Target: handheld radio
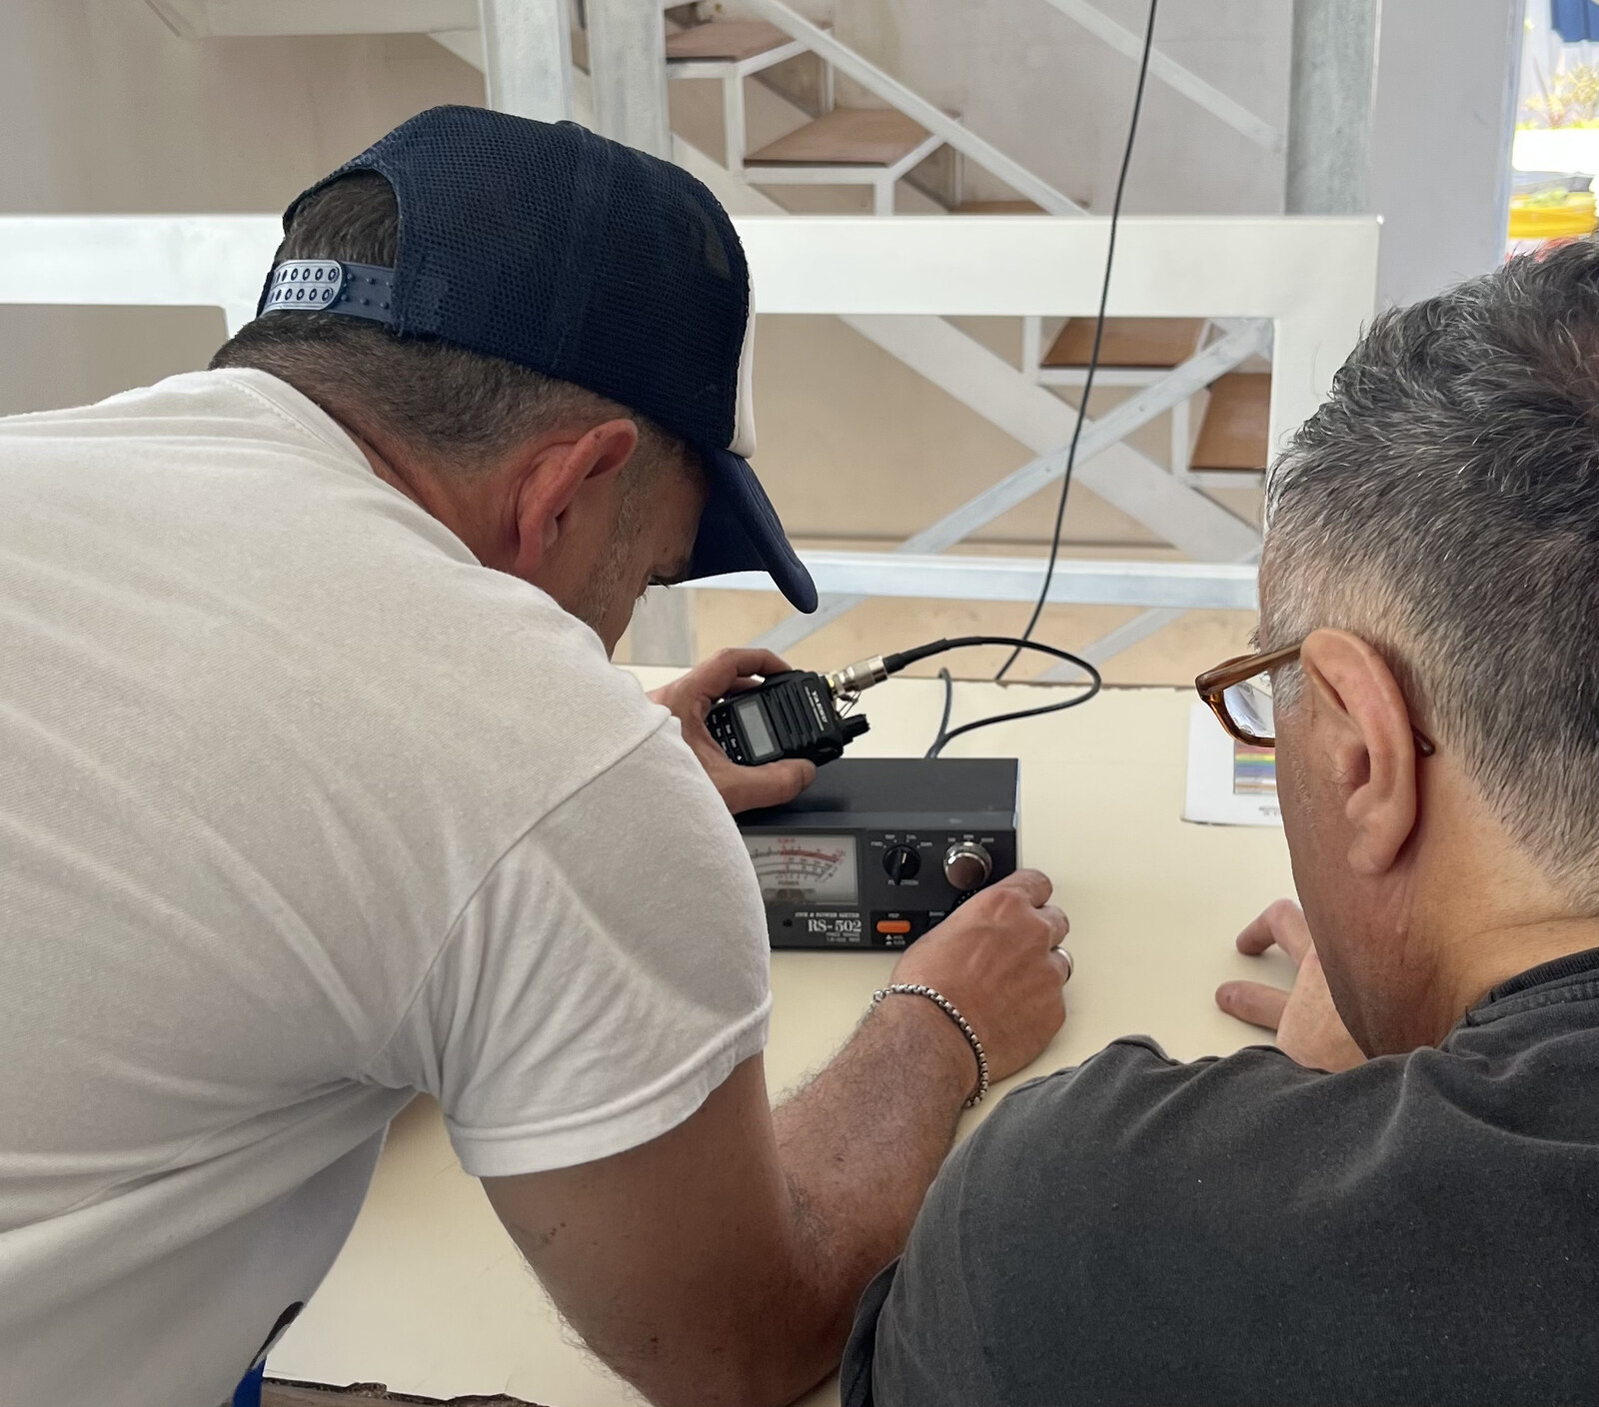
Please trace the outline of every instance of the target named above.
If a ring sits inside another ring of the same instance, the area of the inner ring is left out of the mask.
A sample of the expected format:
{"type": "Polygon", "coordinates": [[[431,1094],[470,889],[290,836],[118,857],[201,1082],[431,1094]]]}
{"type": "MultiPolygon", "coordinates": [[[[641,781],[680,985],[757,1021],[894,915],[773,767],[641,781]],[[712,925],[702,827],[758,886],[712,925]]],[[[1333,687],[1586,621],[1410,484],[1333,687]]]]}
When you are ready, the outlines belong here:
{"type": "Polygon", "coordinates": [[[793,670],[772,674],[749,690],[723,698],[710,708],[706,720],[709,731],[731,760],[740,765],[756,766],[788,758],[803,758],[819,765],[839,759],[848,743],[870,729],[866,717],[850,712],[862,692],[919,661],[955,649],[1001,645],[1038,652],[1078,667],[1087,679],[1087,690],[1067,700],[990,716],[952,728],[947,728],[951,685],[947,670],[945,719],[928,757],[937,757],[946,743],[957,736],[992,724],[1051,713],[1079,705],[1096,695],[1102,681],[1095,665],[1067,651],[1024,638],[997,636],[968,636],[939,640],[901,652],[871,657],[827,674],[793,670]]]}
{"type": "Polygon", "coordinates": [[[769,676],[752,690],[723,699],[711,708],[706,721],[712,736],[734,762],[752,767],[784,758],[804,758],[818,765],[838,759],[849,742],[870,728],[865,716],[841,716],[828,678],[809,671],[789,671],[769,676]]]}

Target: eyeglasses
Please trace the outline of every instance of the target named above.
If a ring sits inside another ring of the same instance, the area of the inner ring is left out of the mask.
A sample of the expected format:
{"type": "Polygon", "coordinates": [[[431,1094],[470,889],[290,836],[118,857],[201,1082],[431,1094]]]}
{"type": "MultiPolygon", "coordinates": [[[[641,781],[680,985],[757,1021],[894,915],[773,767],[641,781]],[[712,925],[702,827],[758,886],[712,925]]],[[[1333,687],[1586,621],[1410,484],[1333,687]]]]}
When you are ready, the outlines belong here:
{"type": "MultiPolygon", "coordinates": [[[[1298,658],[1301,646],[1297,644],[1287,648],[1235,657],[1198,676],[1195,681],[1195,689],[1233,738],[1248,745],[1269,748],[1275,745],[1272,671],[1298,658]]],[[[1412,730],[1420,756],[1432,756],[1436,751],[1436,745],[1412,725],[1412,730]]]]}

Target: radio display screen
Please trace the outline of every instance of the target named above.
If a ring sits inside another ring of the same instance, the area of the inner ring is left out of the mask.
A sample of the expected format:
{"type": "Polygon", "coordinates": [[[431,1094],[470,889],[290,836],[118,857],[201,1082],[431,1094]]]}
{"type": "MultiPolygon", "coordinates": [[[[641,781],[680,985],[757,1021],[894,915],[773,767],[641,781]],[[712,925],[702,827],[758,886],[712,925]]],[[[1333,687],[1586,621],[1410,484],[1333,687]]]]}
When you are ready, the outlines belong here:
{"type": "Polygon", "coordinates": [[[859,902],[856,838],[852,835],[780,834],[745,834],[744,839],[758,878],[763,899],[768,903],[813,904],[855,907],[859,902]]]}
{"type": "Polygon", "coordinates": [[[779,750],[766,722],[759,700],[754,696],[734,704],[734,711],[742,725],[750,746],[752,762],[760,762],[775,755],[779,750]]]}

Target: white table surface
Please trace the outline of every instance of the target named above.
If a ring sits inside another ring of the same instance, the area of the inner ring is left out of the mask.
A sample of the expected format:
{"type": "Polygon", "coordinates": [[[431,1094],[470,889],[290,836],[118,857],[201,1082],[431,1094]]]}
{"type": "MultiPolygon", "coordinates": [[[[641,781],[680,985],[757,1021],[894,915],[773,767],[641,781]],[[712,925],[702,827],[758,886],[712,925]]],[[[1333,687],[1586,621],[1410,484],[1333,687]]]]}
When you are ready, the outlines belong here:
{"type": "MultiPolygon", "coordinates": [[[[1228,1052],[1260,1035],[1216,1010],[1211,993],[1227,977],[1268,975],[1287,983],[1287,960],[1250,961],[1232,950],[1232,936],[1267,903],[1293,889],[1281,830],[1200,826],[1181,822],[1189,692],[1169,689],[1109,690],[1081,710],[983,731],[953,744],[946,754],[1021,758],[1021,861],[1051,873],[1074,928],[1068,944],[1077,961],[1064,1030],[1031,1068],[1002,1085],[1079,1062],[1119,1034],[1151,1033],[1178,1059],[1228,1052]]],[[[638,1399],[590,1356],[557,1316],[496,1220],[478,1184],[459,1169],[434,1105],[420,1100],[395,1121],[359,1222],[326,1281],[270,1359],[270,1375],[336,1384],[379,1380],[395,1390],[436,1397],[504,1393],[553,1407],[605,1407],[638,1399]]],[[[892,965],[892,956],[860,953],[777,953],[773,959],[774,1017],[766,1064],[774,1096],[819,1067],[845,1039],[892,965]]],[[[862,699],[873,729],[852,747],[853,756],[921,754],[934,731],[942,695],[936,681],[894,680],[862,699]]],[[[1046,691],[963,683],[956,692],[956,721],[1046,700],[1046,691]]],[[[837,1403],[831,1383],[806,1398],[807,1407],[837,1403]]],[[[671,676],[670,671],[639,669],[647,685],[671,676]]]]}

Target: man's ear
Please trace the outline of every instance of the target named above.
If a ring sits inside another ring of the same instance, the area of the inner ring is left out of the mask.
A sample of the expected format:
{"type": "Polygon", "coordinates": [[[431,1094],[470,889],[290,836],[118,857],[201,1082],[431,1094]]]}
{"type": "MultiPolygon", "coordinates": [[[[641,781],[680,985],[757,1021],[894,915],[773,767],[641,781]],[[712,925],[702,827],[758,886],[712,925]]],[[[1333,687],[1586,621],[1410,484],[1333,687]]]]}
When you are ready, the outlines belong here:
{"type": "Polygon", "coordinates": [[[517,479],[515,518],[518,537],[515,574],[528,580],[560,538],[569,512],[586,491],[605,486],[608,477],[619,473],[636,451],[639,430],[632,420],[618,418],[592,428],[576,440],[542,441],[529,446],[525,463],[515,467],[517,479]]]}
{"type": "Polygon", "coordinates": [[[1351,835],[1349,862],[1358,874],[1381,875],[1393,867],[1418,822],[1417,751],[1406,700],[1386,661],[1367,642],[1344,630],[1320,629],[1306,637],[1300,656],[1309,703],[1309,750],[1330,769],[1330,783],[1340,794],[1351,835]]]}

